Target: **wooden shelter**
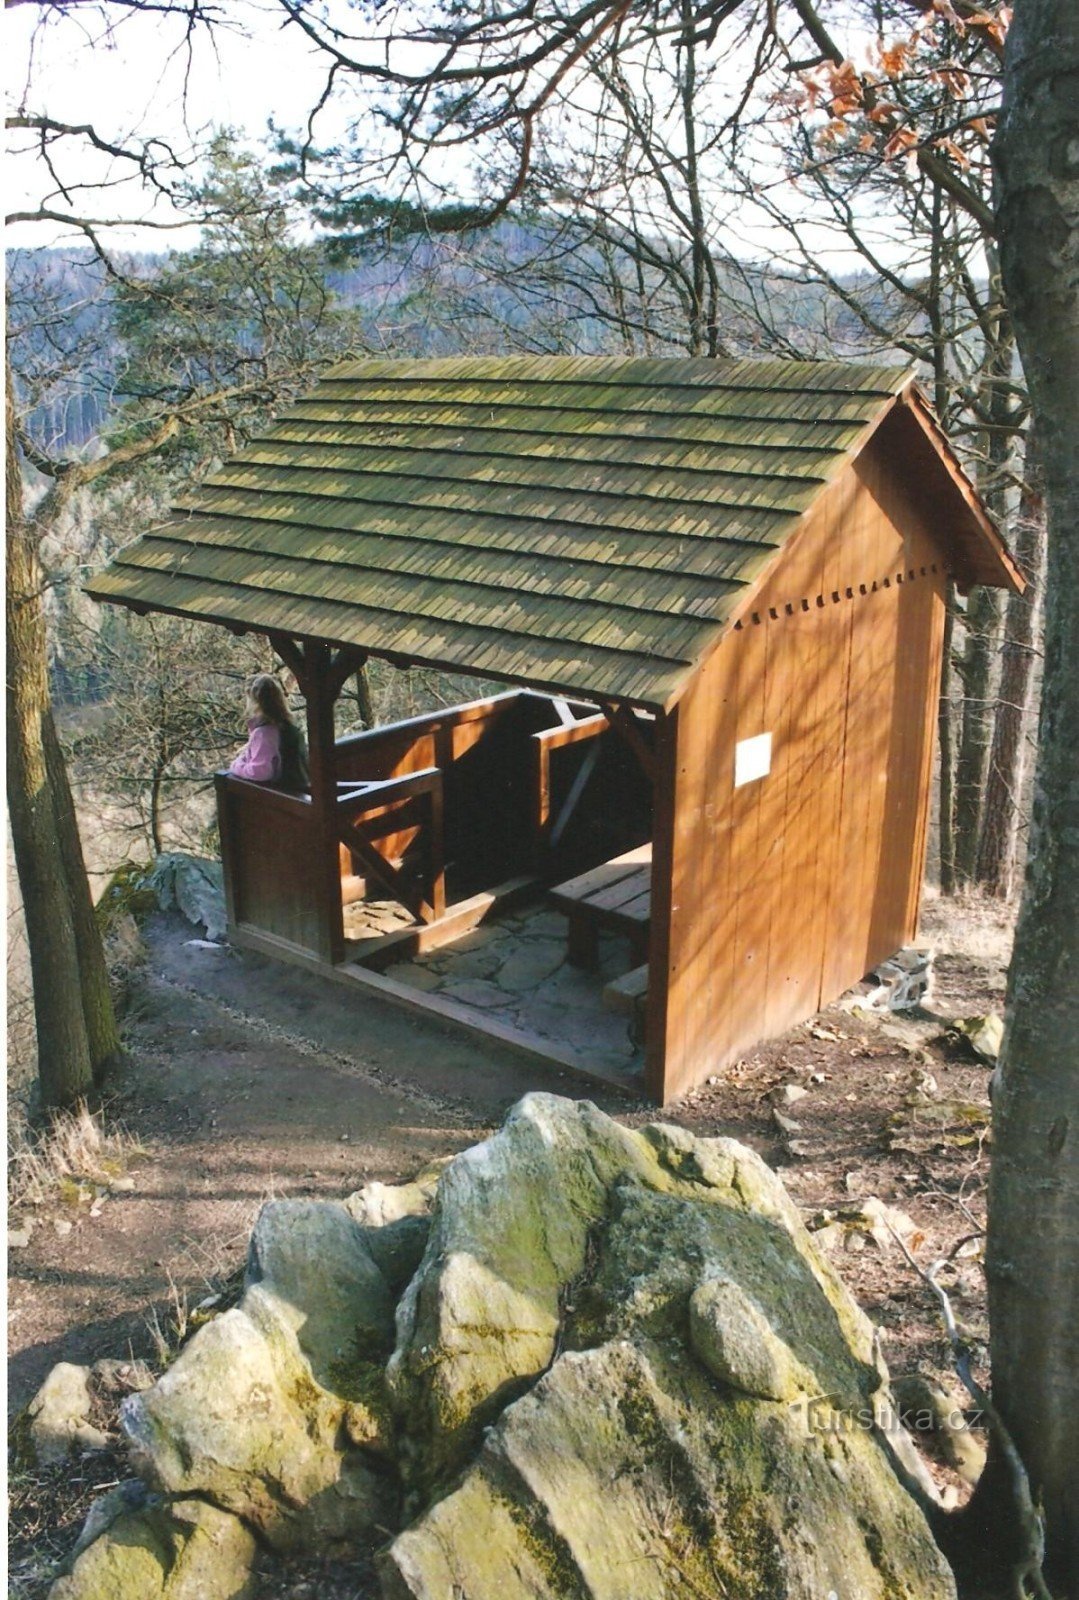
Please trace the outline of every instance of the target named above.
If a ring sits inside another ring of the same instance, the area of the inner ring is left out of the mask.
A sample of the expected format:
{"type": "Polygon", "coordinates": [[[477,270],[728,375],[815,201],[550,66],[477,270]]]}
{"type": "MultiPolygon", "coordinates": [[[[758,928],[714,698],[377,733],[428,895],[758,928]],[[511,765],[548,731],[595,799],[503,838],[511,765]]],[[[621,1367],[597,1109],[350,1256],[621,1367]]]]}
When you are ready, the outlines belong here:
{"type": "Polygon", "coordinates": [[[296,676],[306,701],[311,793],[295,796],[219,774],[218,801],[232,938],[386,988],[382,942],[346,950],[342,920],[342,861],[409,907],[414,922],[391,940],[419,953],[455,939],[517,897],[555,886],[581,962],[604,922],[631,934],[632,962],[647,963],[646,1086],[658,1102],[674,1099],[752,1045],[814,1012],[915,936],[925,851],[947,580],[1020,588],[1022,580],[907,370],[838,363],[572,358],[468,358],[433,361],[364,360],[337,367],[88,586],[94,598],[264,633],[296,676]],[[399,665],[421,664],[520,686],[507,694],[334,742],[334,703],[349,675],[371,655],[399,665]]]}

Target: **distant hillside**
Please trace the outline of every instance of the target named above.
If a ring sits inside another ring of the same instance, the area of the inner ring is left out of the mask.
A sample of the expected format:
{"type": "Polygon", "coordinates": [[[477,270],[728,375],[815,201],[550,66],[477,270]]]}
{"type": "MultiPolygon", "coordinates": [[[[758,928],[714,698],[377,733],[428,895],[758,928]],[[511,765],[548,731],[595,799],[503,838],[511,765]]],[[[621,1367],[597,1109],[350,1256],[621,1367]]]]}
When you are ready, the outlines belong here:
{"type": "MultiPolygon", "coordinates": [[[[462,352],[619,353],[634,347],[652,354],[685,354],[684,311],[666,283],[650,280],[642,315],[629,311],[620,327],[614,309],[624,287],[612,284],[610,264],[591,246],[576,241],[564,220],[545,225],[508,221],[487,233],[412,239],[341,265],[326,265],[325,282],[342,304],[358,312],[359,349],[401,356],[436,356],[462,352]]],[[[124,354],[114,326],[112,283],[90,250],[10,251],[7,272],[13,363],[35,435],[59,453],[89,446],[108,419],[124,354]]],[[[880,345],[870,346],[858,315],[820,286],[776,275],[764,267],[743,267],[724,283],[723,343],[731,352],[880,357],[880,345]]],[[[167,257],[143,253],[122,258],[123,270],[134,277],[152,277],[167,257]]],[[[863,279],[858,292],[871,297],[882,290],[863,279]]]]}

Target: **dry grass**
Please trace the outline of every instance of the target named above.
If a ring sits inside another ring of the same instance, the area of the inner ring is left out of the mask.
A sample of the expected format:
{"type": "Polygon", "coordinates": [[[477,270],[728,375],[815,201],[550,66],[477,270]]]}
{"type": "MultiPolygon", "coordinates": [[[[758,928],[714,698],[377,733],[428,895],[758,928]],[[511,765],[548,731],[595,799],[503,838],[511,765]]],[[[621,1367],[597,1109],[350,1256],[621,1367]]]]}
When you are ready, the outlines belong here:
{"type": "Polygon", "coordinates": [[[123,1177],[131,1160],[147,1152],[119,1123],[107,1127],[102,1116],[81,1105],[72,1111],[57,1115],[44,1131],[36,1133],[25,1126],[13,1131],[13,1146],[9,1154],[9,1206],[38,1206],[58,1200],[74,1204],[84,1197],[85,1186],[108,1189],[123,1177]]]}
{"type": "Polygon", "coordinates": [[[173,1361],[186,1341],[191,1331],[191,1311],[187,1290],[177,1286],[170,1271],[168,1275],[169,1293],[169,1305],[167,1310],[152,1307],[144,1319],[154,1350],[157,1365],[162,1371],[173,1361]]]}

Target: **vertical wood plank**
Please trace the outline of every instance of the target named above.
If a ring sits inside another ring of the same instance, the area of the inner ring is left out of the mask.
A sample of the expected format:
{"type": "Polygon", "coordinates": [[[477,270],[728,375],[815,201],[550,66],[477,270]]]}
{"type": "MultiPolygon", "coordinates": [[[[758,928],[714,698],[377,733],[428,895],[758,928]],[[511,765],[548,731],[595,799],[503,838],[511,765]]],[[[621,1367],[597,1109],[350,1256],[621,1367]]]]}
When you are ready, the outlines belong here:
{"type": "Polygon", "coordinates": [[[645,1040],[645,1082],[647,1094],[661,1105],[675,1096],[668,1079],[677,1079],[678,1060],[670,1026],[677,1013],[678,974],[676,964],[672,964],[672,931],[674,920],[676,856],[674,833],[678,802],[678,728],[681,712],[679,707],[656,719],[656,773],[653,794],[653,837],[651,899],[652,909],[649,945],[649,980],[646,1005],[645,1040]]]}
{"type": "Polygon", "coordinates": [[[334,700],[329,682],[331,655],[328,644],[312,640],[305,646],[302,688],[304,694],[309,762],[312,815],[311,890],[317,913],[317,954],[326,962],[334,966],[344,959],[344,939],[336,812],[337,805],[334,712],[334,700]]]}
{"type": "Polygon", "coordinates": [[[859,978],[867,966],[912,937],[924,854],[940,642],[941,582],[931,569],[940,551],[886,455],[869,451],[819,499],[755,600],[759,622],[747,618],[706,661],[678,707],[674,761],[657,789],[654,867],[659,874],[661,824],[670,841],[670,905],[661,928],[658,884],[653,914],[653,960],[666,966],[666,986],[653,967],[649,1004],[650,1089],[670,1101],[766,1036],[807,1016],[859,978]],[[736,742],[763,732],[773,734],[772,771],[764,778],[735,791],[733,769],[736,742]]]}

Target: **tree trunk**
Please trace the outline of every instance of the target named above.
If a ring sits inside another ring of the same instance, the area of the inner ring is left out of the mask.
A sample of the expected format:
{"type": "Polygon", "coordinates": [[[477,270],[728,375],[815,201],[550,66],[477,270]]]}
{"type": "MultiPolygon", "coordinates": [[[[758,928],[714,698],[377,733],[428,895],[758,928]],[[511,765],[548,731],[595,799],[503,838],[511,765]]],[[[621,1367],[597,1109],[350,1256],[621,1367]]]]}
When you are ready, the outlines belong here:
{"type": "Polygon", "coordinates": [[[1079,1594],[1079,1451],[1074,1440],[1079,1407],[1079,728],[1079,260],[1079,10],[1073,0],[1019,0],[1007,40],[1003,112],[994,144],[1002,266],[1032,403],[1032,416],[1042,458],[1048,519],[1044,673],[1030,858],[1010,975],[1007,1024],[995,1104],[989,1199],[988,1269],[994,1398],[1015,1437],[1045,1508],[1049,1571],[1064,1593],[1079,1594]]]}
{"type": "MultiPolygon", "coordinates": [[[[955,862],[958,884],[965,888],[974,878],[994,718],[991,689],[1000,636],[1001,600],[996,589],[974,589],[967,606],[967,640],[961,674],[964,694],[960,743],[956,767],[955,819],[955,862]]],[[[1006,312],[1000,307],[983,321],[985,344],[979,378],[982,414],[985,423],[978,479],[983,498],[999,524],[1005,526],[1008,516],[1007,483],[1015,447],[1015,422],[1011,397],[1015,351],[1014,335],[1006,312]]],[[[994,247],[986,243],[991,282],[997,278],[1000,267],[994,247]]]]}
{"type": "Polygon", "coordinates": [[[44,749],[58,838],[72,910],[77,954],[78,982],[86,1027],[91,1067],[95,1083],[100,1085],[110,1069],[120,1061],[121,1045],[105,957],[84,861],[75,806],[50,704],[43,720],[44,749]]]}
{"type": "Polygon", "coordinates": [[[43,1108],[50,1111],[73,1105],[93,1088],[92,1060],[79,985],[78,940],[46,756],[45,729],[50,718],[44,613],[35,539],[23,516],[20,461],[15,440],[13,406],[9,383],[7,407],[7,595],[7,713],[8,747],[7,790],[12,839],[23,904],[33,983],[39,1075],[43,1108]]]}
{"type": "Polygon", "coordinates": [[[958,886],[967,886],[973,878],[993,718],[990,697],[992,667],[997,653],[1000,607],[997,590],[977,586],[969,597],[965,619],[966,641],[960,673],[963,695],[959,746],[956,761],[954,803],[954,866],[958,886]]]}
{"type": "Polygon", "coordinates": [[[1029,585],[1022,595],[1010,595],[1006,608],[1000,679],[975,872],[977,882],[995,897],[1008,898],[1012,891],[1022,788],[1025,774],[1024,742],[1028,726],[1037,610],[1044,551],[1044,513],[1032,435],[1027,456],[1027,482],[1015,527],[1014,557],[1029,585]]]}
{"type": "Polygon", "coordinates": [[[155,857],[163,854],[163,847],[160,815],[162,782],[166,766],[158,759],[154,763],[151,775],[149,798],[149,823],[152,847],[155,857]]]}
{"type": "Polygon", "coordinates": [[[374,729],[377,721],[370,681],[369,668],[366,663],[356,671],[354,677],[358,711],[365,729],[374,729]]]}

